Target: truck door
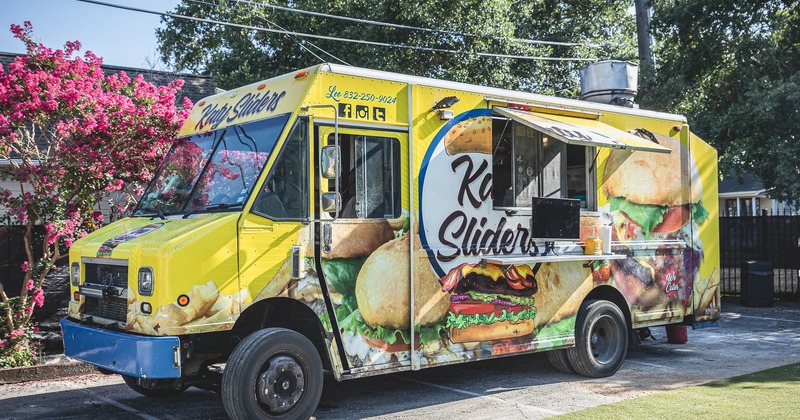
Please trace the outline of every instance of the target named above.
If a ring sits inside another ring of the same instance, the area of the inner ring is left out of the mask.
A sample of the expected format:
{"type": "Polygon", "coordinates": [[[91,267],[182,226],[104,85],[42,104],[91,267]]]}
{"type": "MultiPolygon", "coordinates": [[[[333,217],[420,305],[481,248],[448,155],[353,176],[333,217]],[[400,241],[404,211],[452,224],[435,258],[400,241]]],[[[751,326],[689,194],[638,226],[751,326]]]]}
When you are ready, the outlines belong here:
{"type": "MultiPolygon", "coordinates": [[[[248,289],[248,296],[242,296],[242,307],[253,301],[279,296],[286,296],[294,298],[302,292],[307,296],[314,293],[321,300],[321,292],[303,275],[298,275],[300,281],[293,281],[291,266],[293,248],[301,247],[301,255],[308,254],[305,249],[312,239],[312,231],[309,223],[310,189],[310,166],[309,121],[300,117],[295,122],[283,144],[275,152],[277,156],[249,211],[244,213],[239,228],[239,270],[240,290],[248,289]]],[[[324,305],[310,306],[318,313],[326,313],[324,305]]]]}
{"type": "MultiPolygon", "coordinates": [[[[408,364],[410,344],[409,281],[409,246],[406,217],[408,206],[407,133],[372,129],[338,127],[338,170],[324,177],[317,169],[315,222],[318,236],[316,255],[317,268],[330,294],[348,368],[353,372],[393,368],[408,364]],[[324,206],[333,196],[339,201],[338,209],[324,206]]],[[[315,131],[318,152],[324,147],[337,145],[334,126],[318,126],[315,131]]]]}

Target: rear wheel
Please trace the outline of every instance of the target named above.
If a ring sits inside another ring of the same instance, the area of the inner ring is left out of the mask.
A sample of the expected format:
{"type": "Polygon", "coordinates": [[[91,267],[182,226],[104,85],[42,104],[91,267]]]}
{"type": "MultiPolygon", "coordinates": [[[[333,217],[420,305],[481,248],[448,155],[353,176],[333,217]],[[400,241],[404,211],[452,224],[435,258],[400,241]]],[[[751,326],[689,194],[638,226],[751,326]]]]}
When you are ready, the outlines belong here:
{"type": "Polygon", "coordinates": [[[322,364],[317,350],[306,337],[294,331],[281,328],[268,328],[254,333],[245,338],[235,349],[230,356],[223,373],[222,388],[222,400],[227,413],[232,419],[250,419],[257,418],[280,419],[308,419],[314,412],[321,396],[323,380],[322,364]]]}
{"type": "Polygon", "coordinates": [[[577,374],[592,377],[605,377],[613,375],[621,366],[627,353],[628,331],[624,317],[620,309],[613,303],[603,300],[589,300],[582,305],[576,323],[576,346],[566,350],[570,364],[577,374]]]}
{"type": "Polygon", "coordinates": [[[151,380],[139,378],[126,375],[121,375],[126,385],[136,392],[142,395],[154,398],[167,398],[176,396],[182,393],[186,390],[187,386],[181,385],[174,380],[151,380]]]}
{"type": "Polygon", "coordinates": [[[555,350],[547,352],[548,359],[553,367],[558,371],[563,373],[574,374],[575,372],[570,363],[567,353],[567,349],[560,350],[555,350]]]}

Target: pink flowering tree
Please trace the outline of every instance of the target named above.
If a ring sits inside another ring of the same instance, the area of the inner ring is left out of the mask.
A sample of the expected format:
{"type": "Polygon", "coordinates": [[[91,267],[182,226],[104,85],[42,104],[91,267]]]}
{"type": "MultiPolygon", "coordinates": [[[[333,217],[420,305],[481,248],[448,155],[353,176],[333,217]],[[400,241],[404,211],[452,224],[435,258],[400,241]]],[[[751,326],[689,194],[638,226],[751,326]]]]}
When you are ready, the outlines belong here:
{"type": "Polygon", "coordinates": [[[156,86],[143,80],[142,76],[132,79],[123,72],[105,77],[101,67],[102,59],[87,51],[82,58],[75,53],[80,50],[79,42],[68,42],[63,50],[54,50],[34,42],[31,23],[25,22],[23,26],[11,25],[11,33],[27,46],[27,55],[16,58],[5,72],[0,65],[0,179],[13,182],[17,191],[0,188],[0,225],[22,225],[27,260],[20,266],[25,276],[19,291],[6,290],[0,277],[0,368],[36,363],[36,344],[30,339],[32,328],[31,317],[34,307],[43,305],[42,283],[57,261],[65,257],[67,248],[78,238],[99,227],[103,222],[102,216],[96,209],[102,199],[112,193],[127,192],[129,197],[141,190],[141,186],[148,182],[191,107],[189,100],[184,98],[184,111],[176,110],[175,99],[183,83],[180,79],[165,86],[156,86]],[[35,225],[44,226],[44,238],[35,241],[35,225]]]}

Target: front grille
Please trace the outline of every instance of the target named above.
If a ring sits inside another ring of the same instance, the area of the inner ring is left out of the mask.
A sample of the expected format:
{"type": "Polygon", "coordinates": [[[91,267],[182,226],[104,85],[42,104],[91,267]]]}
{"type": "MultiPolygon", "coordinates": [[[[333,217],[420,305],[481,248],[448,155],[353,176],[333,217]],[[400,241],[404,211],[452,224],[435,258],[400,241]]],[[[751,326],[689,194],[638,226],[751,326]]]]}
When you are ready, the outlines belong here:
{"type": "Polygon", "coordinates": [[[86,297],[84,309],[84,315],[89,316],[95,316],[124,323],[126,322],[127,316],[127,299],[123,298],[113,297],[105,299],[101,299],[92,297],[86,297]]]}
{"type": "MultiPolygon", "coordinates": [[[[128,267],[123,265],[112,265],[104,264],[86,263],[85,270],[85,279],[84,284],[94,288],[107,289],[113,287],[121,288],[124,290],[128,290],[128,267]]],[[[85,296],[85,305],[83,311],[84,316],[92,316],[125,323],[127,318],[127,294],[123,291],[121,296],[110,296],[103,298],[89,296],[85,296]]]]}
{"type": "Polygon", "coordinates": [[[85,282],[87,283],[98,284],[106,286],[113,286],[127,288],[128,286],[128,266],[92,264],[86,264],[85,272],[86,276],[85,282]]]}

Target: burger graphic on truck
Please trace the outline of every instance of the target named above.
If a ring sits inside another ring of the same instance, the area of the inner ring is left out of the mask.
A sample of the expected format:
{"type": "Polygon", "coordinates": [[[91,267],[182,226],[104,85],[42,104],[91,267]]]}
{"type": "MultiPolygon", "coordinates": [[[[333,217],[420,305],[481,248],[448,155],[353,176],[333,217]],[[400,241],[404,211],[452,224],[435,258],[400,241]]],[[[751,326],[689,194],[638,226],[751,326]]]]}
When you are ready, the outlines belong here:
{"type": "Polygon", "coordinates": [[[500,266],[493,264],[461,264],[441,279],[443,290],[453,293],[450,298],[450,309],[447,320],[451,341],[455,343],[479,341],[488,341],[506,338],[511,338],[531,334],[535,328],[534,320],[536,313],[533,296],[538,290],[537,282],[530,267],[526,265],[516,266],[512,265],[500,266]]]}
{"type": "Polygon", "coordinates": [[[611,199],[606,212],[612,223],[612,239],[626,245],[636,242],[649,241],[660,241],[664,243],[683,241],[688,245],[684,248],[674,245],[660,245],[654,255],[610,261],[610,273],[621,291],[634,306],[646,307],[669,302],[679,302],[684,307],[691,296],[693,280],[703,256],[703,250],[699,235],[698,223],[702,224],[710,213],[701,204],[702,190],[698,169],[687,148],[674,138],[662,135],[653,134],[658,143],[671,149],[670,154],[637,152],[611,151],[605,167],[603,187],[611,199]]]}

